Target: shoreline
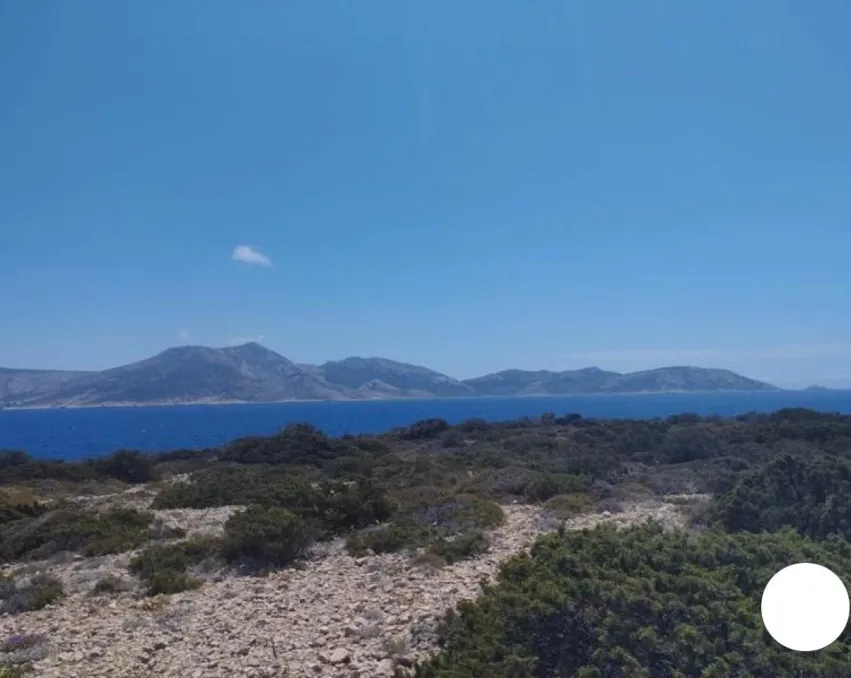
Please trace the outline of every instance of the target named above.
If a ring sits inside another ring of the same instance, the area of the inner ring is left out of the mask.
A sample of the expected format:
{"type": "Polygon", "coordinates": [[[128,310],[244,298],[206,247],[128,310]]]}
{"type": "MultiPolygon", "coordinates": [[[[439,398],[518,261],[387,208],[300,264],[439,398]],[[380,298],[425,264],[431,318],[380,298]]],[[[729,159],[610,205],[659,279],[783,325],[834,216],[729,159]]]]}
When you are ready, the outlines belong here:
{"type": "MultiPolygon", "coordinates": [[[[215,406],[240,405],[266,405],[304,403],[358,403],[384,401],[462,400],[495,399],[530,399],[539,398],[543,399],[560,398],[608,396],[691,394],[697,395],[733,393],[737,394],[758,393],[804,392],[810,389],[756,389],[679,390],[600,392],[557,394],[540,393],[536,394],[451,396],[412,396],[369,398],[358,399],[352,398],[330,399],[294,399],[259,401],[229,400],[201,400],[170,402],[119,402],[68,404],[22,405],[0,406],[0,411],[34,411],[72,409],[109,409],[163,407],[215,406]]],[[[824,391],[833,391],[836,389],[824,389],[824,391]]]]}

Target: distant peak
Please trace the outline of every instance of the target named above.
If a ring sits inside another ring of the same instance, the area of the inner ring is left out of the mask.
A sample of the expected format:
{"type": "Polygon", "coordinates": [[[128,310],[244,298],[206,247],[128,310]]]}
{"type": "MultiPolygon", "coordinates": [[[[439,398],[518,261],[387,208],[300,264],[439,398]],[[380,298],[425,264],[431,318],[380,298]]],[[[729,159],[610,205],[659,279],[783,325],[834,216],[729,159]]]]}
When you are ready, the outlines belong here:
{"type": "Polygon", "coordinates": [[[253,341],[235,345],[229,346],[222,349],[226,352],[241,354],[249,354],[258,355],[272,352],[271,350],[254,341],[253,341]]]}

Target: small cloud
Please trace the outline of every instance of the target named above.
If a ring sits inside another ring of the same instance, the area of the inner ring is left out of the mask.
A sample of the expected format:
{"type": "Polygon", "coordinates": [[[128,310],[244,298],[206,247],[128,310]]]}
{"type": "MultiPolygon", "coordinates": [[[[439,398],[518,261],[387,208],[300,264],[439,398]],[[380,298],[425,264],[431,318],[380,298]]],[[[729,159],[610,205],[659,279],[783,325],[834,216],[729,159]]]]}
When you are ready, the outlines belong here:
{"type": "Polygon", "coordinates": [[[262,335],[250,336],[228,336],[226,340],[226,344],[233,346],[240,345],[248,343],[261,343],[265,336],[261,334],[262,335]]]}
{"type": "Polygon", "coordinates": [[[268,257],[250,245],[237,245],[232,254],[233,261],[240,261],[247,264],[267,267],[271,267],[271,262],[268,257]]]}
{"type": "Polygon", "coordinates": [[[177,335],[179,339],[184,340],[188,340],[190,337],[190,333],[188,330],[183,329],[179,330],[178,329],[177,335]]]}

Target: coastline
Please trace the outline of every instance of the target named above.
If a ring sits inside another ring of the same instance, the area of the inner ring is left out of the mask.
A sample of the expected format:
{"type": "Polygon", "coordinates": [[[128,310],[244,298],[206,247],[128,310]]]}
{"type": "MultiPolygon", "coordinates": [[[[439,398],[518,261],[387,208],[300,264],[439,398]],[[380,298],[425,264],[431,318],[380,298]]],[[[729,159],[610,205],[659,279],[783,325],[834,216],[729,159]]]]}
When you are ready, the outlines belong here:
{"type": "MultiPolygon", "coordinates": [[[[114,402],[71,404],[19,405],[0,406],[0,411],[33,411],[71,409],[106,409],[161,407],[217,406],[236,405],[264,405],[324,402],[322,403],[394,401],[483,399],[518,398],[553,398],[576,397],[642,395],[733,393],[747,393],[789,392],[797,390],[778,388],[772,389],[728,389],[694,390],[673,389],[669,390],[601,392],[568,393],[562,394],[545,393],[494,395],[431,396],[399,396],[364,398],[312,399],[292,399],[253,401],[237,400],[212,400],[128,402],[114,402]]],[[[823,389],[829,392],[833,389],[823,389]]]]}

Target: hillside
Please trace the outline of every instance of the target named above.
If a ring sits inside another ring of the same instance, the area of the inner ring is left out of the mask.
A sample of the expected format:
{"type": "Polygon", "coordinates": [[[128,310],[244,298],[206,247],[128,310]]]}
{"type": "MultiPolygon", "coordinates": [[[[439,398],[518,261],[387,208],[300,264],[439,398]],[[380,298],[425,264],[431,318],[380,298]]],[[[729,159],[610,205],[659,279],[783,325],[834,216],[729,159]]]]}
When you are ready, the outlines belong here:
{"type": "Polygon", "coordinates": [[[57,405],[93,405],[113,403],[173,403],[239,401],[254,402],[281,400],[340,399],[350,395],[347,391],[334,387],[287,359],[257,344],[246,344],[241,346],[218,349],[197,346],[175,347],[142,361],[100,372],[85,374],[67,380],[45,392],[6,397],[6,401],[30,406],[57,405]]]}
{"type": "Polygon", "coordinates": [[[608,371],[595,367],[561,372],[509,370],[463,381],[480,395],[502,396],[517,395],[546,395],[683,391],[708,391],[735,390],[754,391],[777,390],[775,386],[748,378],[727,370],[684,366],[675,366],[624,374],[608,371]]]}
{"type": "Polygon", "coordinates": [[[473,396],[477,395],[473,388],[453,378],[426,368],[382,358],[369,358],[351,357],[340,361],[327,362],[318,368],[321,375],[330,383],[355,390],[367,397],[435,397],[473,396]]]}
{"type": "Polygon", "coordinates": [[[124,450],[102,458],[67,462],[35,459],[22,452],[0,452],[0,665],[0,676],[123,678],[134,676],[244,678],[548,678],[650,676],[662,678],[847,678],[851,673],[851,627],[822,652],[789,652],[768,637],[760,613],[760,597],[771,576],[792,562],[818,562],[848,582],[850,556],[851,416],[789,409],[730,418],[674,416],[661,420],[598,420],[550,415],[498,423],[425,421],[381,434],[330,438],[308,424],[292,424],[271,436],[252,436],[208,450],[180,450],[149,455],[124,450]]]}
{"type": "Polygon", "coordinates": [[[591,367],[563,372],[510,370],[462,381],[427,368],[383,358],[351,357],[318,365],[297,364],[257,343],[221,348],[190,346],[170,348],[150,358],[100,372],[70,372],[0,369],[0,406],[16,407],[91,406],[117,404],[172,404],[306,400],[329,400],[548,395],[682,391],[771,390],[776,387],[725,370],[694,367],[668,367],[627,374],[591,367]]]}
{"type": "Polygon", "coordinates": [[[90,373],[79,371],[70,371],[0,368],[0,403],[9,400],[26,399],[54,392],[72,380],[90,373]]]}

